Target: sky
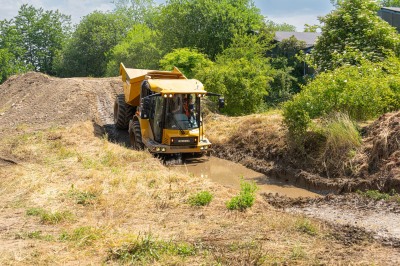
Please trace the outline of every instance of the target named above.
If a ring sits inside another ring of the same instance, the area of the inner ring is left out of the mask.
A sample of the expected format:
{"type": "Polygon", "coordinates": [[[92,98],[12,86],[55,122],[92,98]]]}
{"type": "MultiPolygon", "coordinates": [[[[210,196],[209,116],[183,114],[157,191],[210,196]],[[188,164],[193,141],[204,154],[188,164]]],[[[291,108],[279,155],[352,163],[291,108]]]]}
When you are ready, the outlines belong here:
{"type": "MultiPolygon", "coordinates": [[[[254,0],[255,4],[261,11],[262,15],[277,23],[287,23],[296,26],[298,31],[303,31],[305,24],[313,25],[318,23],[317,16],[324,16],[330,12],[333,8],[329,0],[254,0]]],[[[71,15],[71,19],[74,24],[78,24],[82,17],[96,10],[103,11],[109,11],[113,9],[114,5],[111,0],[24,0],[0,0],[0,20],[14,18],[18,13],[19,7],[23,4],[33,5],[37,8],[41,7],[45,10],[57,10],[66,15],[71,15]]],[[[155,1],[161,3],[166,1],[160,0],[155,1]]]]}

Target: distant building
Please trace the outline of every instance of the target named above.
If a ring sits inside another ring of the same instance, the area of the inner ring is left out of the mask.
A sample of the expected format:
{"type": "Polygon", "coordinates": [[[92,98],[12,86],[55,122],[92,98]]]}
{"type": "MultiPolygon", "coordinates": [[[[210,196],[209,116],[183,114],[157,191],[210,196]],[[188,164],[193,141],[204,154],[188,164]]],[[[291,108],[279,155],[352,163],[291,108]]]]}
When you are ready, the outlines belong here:
{"type": "Polygon", "coordinates": [[[275,34],[275,38],[273,39],[277,42],[280,42],[286,39],[288,39],[292,37],[292,36],[296,38],[297,40],[302,41],[306,44],[305,48],[303,50],[308,54],[315,45],[318,37],[321,36],[321,33],[315,32],[289,32],[277,31],[275,34]]]}
{"type": "Polygon", "coordinates": [[[378,14],[382,19],[386,21],[391,25],[396,28],[399,33],[400,31],[400,8],[396,7],[382,7],[378,12],[378,14]]]}

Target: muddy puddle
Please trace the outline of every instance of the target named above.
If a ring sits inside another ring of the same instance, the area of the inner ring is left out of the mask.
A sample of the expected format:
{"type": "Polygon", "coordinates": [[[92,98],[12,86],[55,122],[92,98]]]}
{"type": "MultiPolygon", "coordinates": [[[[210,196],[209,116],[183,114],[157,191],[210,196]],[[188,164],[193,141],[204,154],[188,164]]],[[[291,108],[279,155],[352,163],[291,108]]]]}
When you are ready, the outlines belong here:
{"type": "Polygon", "coordinates": [[[313,197],[311,198],[319,197],[320,195],[309,191],[305,189],[297,187],[289,183],[271,178],[247,168],[239,164],[226,160],[214,157],[201,157],[203,158],[189,159],[185,159],[183,165],[175,165],[170,168],[177,169],[182,172],[192,174],[199,177],[208,178],[215,182],[223,185],[229,187],[240,189],[240,182],[242,177],[246,180],[253,181],[259,186],[259,193],[271,193],[281,195],[292,198],[307,197],[313,197]]]}

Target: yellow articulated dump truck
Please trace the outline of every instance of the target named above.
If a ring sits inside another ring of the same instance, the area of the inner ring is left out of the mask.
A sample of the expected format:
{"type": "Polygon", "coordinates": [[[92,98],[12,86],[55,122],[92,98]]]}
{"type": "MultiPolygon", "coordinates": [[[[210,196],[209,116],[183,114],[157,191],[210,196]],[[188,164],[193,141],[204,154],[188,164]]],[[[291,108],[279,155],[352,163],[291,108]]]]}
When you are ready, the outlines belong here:
{"type": "MultiPolygon", "coordinates": [[[[162,71],[126,68],[121,62],[120,73],[123,83],[124,94],[118,95],[114,107],[114,122],[117,129],[128,129],[131,143],[134,148],[139,150],[146,148],[152,153],[159,154],[174,154],[193,153],[200,154],[209,150],[211,143],[204,135],[203,121],[201,113],[201,100],[204,96],[221,96],[217,94],[206,92],[201,82],[194,79],[188,79],[176,68],[171,71],[162,71]]],[[[224,107],[224,99],[219,97],[219,107],[224,107]]]]}

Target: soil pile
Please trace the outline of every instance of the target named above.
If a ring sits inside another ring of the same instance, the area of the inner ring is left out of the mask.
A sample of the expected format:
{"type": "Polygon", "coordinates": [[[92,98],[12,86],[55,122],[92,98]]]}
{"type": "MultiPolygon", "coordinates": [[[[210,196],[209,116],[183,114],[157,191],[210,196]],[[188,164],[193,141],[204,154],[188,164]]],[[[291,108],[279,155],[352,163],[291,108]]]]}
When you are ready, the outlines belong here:
{"type": "Polygon", "coordinates": [[[363,141],[363,148],[360,154],[355,161],[359,166],[359,176],[364,178],[370,175],[372,175],[378,178],[394,179],[400,179],[400,112],[396,112],[394,113],[389,113],[382,116],[372,124],[366,128],[366,135],[363,141]]]}
{"type": "Polygon", "coordinates": [[[0,86],[0,134],[11,134],[16,131],[25,131],[29,129],[37,130],[54,126],[70,124],[79,121],[92,120],[103,126],[108,123],[113,124],[112,113],[112,108],[116,93],[120,91],[122,87],[119,78],[66,78],[64,79],[52,77],[40,73],[30,72],[23,75],[18,75],[10,77],[7,81],[0,86]]]}

